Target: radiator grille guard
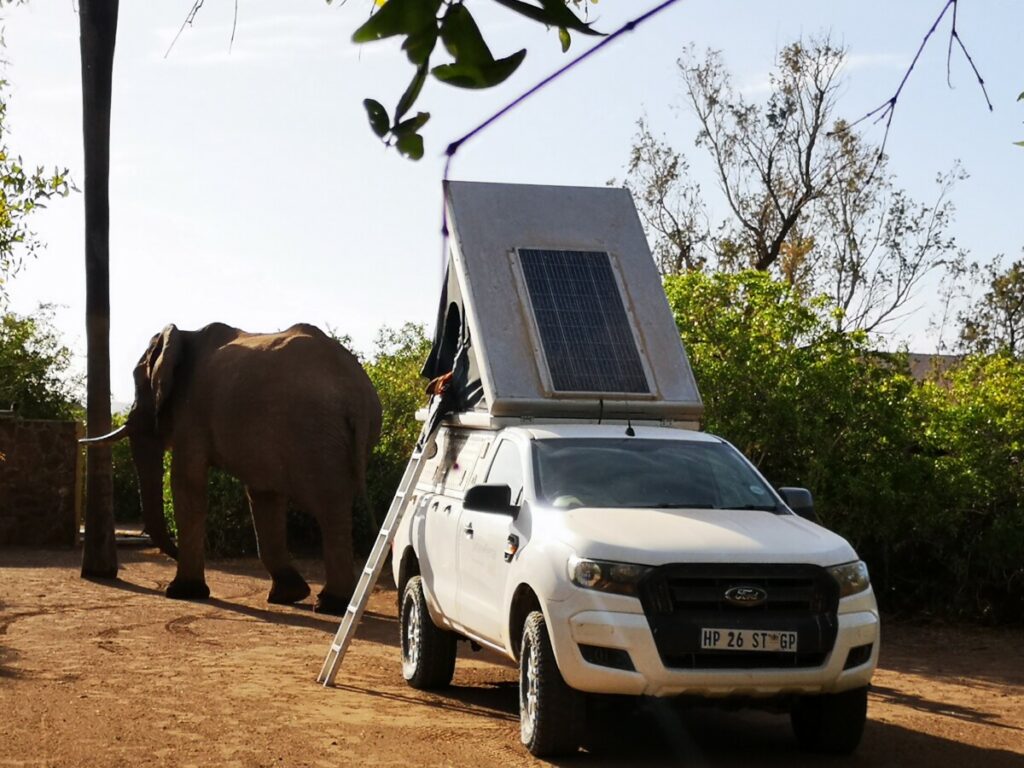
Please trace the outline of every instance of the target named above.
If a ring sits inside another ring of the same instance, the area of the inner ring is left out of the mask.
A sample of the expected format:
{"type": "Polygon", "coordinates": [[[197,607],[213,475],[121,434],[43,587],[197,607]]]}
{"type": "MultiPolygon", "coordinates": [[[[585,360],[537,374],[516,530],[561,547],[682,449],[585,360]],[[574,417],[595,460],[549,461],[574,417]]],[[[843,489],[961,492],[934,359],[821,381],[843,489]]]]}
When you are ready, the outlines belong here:
{"type": "Polygon", "coordinates": [[[640,598],[662,661],[667,667],[687,669],[752,669],[817,667],[824,664],[835,643],[837,633],[838,585],[823,567],[810,565],[738,564],[674,564],[655,568],[640,585],[640,598]],[[797,632],[797,652],[714,650],[701,648],[701,629],[709,627],[731,629],[797,632]],[[725,593],[736,587],[754,587],[767,595],[759,604],[738,605],[726,599],[725,593]]]}

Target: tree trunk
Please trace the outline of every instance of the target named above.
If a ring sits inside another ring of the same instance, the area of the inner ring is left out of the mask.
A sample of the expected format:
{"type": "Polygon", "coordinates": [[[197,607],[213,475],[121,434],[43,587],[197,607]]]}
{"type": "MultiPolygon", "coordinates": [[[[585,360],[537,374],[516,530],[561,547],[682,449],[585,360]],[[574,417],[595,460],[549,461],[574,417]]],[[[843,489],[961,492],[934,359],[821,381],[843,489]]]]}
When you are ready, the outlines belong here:
{"type": "MultiPolygon", "coordinates": [[[[83,112],[86,291],[87,377],[87,422],[89,435],[104,435],[111,429],[109,332],[110,324],[109,295],[109,151],[112,71],[118,12],[118,0],[80,0],[79,6],[83,112]]],[[[114,530],[111,449],[109,445],[95,445],[87,450],[85,536],[82,569],[82,577],[115,578],[118,570],[114,530]]]]}

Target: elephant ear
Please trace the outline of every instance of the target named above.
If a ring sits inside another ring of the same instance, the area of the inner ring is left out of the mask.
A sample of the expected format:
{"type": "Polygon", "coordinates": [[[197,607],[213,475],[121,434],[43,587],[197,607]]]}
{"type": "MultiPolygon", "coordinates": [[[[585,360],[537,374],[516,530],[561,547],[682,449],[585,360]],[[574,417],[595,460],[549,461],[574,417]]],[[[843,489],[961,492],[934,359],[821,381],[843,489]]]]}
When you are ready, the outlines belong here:
{"type": "Polygon", "coordinates": [[[182,356],[183,342],[183,334],[172,324],[166,327],[159,336],[154,339],[148,359],[148,377],[151,383],[155,412],[158,417],[162,407],[167,401],[173,388],[173,373],[182,356]]]}

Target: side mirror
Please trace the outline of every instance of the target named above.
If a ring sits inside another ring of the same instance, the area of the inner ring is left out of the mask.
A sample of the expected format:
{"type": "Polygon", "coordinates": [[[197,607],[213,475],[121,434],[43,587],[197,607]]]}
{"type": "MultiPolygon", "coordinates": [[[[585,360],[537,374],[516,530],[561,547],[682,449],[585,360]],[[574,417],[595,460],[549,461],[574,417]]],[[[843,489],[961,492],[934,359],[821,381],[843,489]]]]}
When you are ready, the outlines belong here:
{"type": "Polygon", "coordinates": [[[819,523],[814,507],[812,495],[809,490],[803,488],[789,487],[782,487],[777,490],[787,505],[798,515],[812,522],[819,523]]]}
{"type": "Polygon", "coordinates": [[[506,484],[484,484],[474,486],[468,489],[465,494],[463,504],[464,508],[469,510],[509,515],[513,517],[518,513],[518,508],[511,505],[511,487],[506,484]]]}

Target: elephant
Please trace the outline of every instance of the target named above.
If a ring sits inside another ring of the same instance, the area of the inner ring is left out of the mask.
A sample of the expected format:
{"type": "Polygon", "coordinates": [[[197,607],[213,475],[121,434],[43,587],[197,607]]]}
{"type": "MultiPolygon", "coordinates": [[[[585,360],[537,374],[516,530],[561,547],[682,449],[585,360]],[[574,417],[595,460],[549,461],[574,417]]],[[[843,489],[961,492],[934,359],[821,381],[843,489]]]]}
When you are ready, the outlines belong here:
{"type": "Polygon", "coordinates": [[[314,605],[317,612],[339,614],[345,611],[353,592],[352,507],[357,494],[364,493],[369,456],[381,433],[382,409],[377,392],[356,357],[313,325],[298,324],[278,333],[252,334],[215,322],[195,331],[180,331],[173,323],[154,336],[134,370],[135,400],[123,427],[90,442],[110,442],[128,437],[139,480],[144,524],[157,547],[177,560],[177,573],[166,589],[167,598],[202,599],[210,597],[204,574],[204,556],[208,470],[215,466],[238,478],[245,486],[257,538],[259,558],[273,580],[267,602],[278,604],[298,603],[310,594],[309,586],[291,563],[286,540],[286,511],[289,499],[316,518],[322,533],[326,582],[314,605]],[[177,548],[169,535],[163,513],[163,455],[169,448],[171,454],[171,488],[178,531],[177,548]]]}

